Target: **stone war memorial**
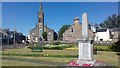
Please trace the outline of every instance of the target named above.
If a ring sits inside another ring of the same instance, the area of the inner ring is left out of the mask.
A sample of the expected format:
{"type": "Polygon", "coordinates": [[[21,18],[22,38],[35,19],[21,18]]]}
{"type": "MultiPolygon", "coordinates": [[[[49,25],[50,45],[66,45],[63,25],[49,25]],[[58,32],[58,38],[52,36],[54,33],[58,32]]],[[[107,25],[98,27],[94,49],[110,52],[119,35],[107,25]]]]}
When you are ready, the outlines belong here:
{"type": "Polygon", "coordinates": [[[73,61],[74,63],[75,64],[70,63],[70,66],[101,66],[105,65],[102,61],[102,63],[98,61],[95,60],[93,56],[93,45],[94,37],[90,37],[88,34],[88,17],[87,13],[83,13],[82,16],[82,37],[76,40],[78,40],[79,53],[78,51],[79,54],[78,59],[73,61]]]}
{"type": "Polygon", "coordinates": [[[89,37],[88,32],[88,20],[87,15],[85,12],[82,16],[82,36],[79,40],[78,38],[79,53],[79,56],[77,62],[79,64],[90,64],[94,65],[95,64],[95,60],[93,58],[93,43],[92,45],[93,38],[89,37]]]}

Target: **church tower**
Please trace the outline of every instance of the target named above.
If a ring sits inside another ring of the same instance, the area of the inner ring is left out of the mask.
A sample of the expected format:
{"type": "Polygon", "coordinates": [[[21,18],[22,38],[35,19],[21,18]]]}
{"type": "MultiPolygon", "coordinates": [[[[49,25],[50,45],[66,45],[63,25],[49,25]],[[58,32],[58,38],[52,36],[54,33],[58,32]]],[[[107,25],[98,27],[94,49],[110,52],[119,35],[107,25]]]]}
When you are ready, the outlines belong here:
{"type": "Polygon", "coordinates": [[[30,41],[33,42],[39,42],[40,40],[43,41],[52,41],[57,39],[57,34],[58,33],[54,32],[54,30],[47,27],[47,24],[45,27],[44,22],[44,14],[42,4],[40,1],[40,5],[38,15],[37,14],[38,20],[36,26],[36,27],[30,30],[30,41]],[[43,38],[42,34],[44,33],[42,32],[47,32],[47,40],[44,38],[43,38]],[[49,31],[49,36],[48,34],[49,31]]]}
{"type": "Polygon", "coordinates": [[[44,15],[42,7],[42,3],[40,3],[40,8],[38,14],[38,26],[39,30],[38,28],[39,32],[38,35],[39,33],[39,38],[42,38],[42,34],[44,31],[44,15]]]}

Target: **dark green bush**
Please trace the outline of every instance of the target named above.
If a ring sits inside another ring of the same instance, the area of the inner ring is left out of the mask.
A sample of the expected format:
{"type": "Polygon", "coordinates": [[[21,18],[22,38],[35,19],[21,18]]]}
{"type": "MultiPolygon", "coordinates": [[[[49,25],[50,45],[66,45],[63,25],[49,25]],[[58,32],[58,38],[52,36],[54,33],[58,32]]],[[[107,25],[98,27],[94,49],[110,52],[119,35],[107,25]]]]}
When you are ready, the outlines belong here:
{"type": "Polygon", "coordinates": [[[110,47],[113,51],[118,52],[120,52],[120,41],[116,41],[118,42],[112,44],[110,47]]]}
{"type": "Polygon", "coordinates": [[[60,50],[62,50],[66,47],[64,46],[58,46],[59,51],[60,50]]]}
{"type": "Polygon", "coordinates": [[[52,45],[58,45],[62,43],[58,41],[56,42],[49,43],[52,45]]]}
{"type": "Polygon", "coordinates": [[[62,46],[58,46],[54,47],[43,47],[43,49],[47,49],[56,50],[62,50],[66,47],[62,46]]]}
{"type": "Polygon", "coordinates": [[[111,51],[113,50],[109,47],[111,46],[93,46],[98,49],[96,50],[99,51],[111,51]]]}

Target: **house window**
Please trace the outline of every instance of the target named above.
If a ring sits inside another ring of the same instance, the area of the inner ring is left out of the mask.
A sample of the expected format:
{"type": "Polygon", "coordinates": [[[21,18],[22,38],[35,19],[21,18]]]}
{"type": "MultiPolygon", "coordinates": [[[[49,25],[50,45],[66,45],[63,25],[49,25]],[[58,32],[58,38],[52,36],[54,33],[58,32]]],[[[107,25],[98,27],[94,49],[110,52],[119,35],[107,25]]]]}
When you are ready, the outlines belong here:
{"type": "Polygon", "coordinates": [[[73,28],[70,28],[70,32],[73,33],[73,28]]]}
{"type": "Polygon", "coordinates": [[[31,34],[34,35],[34,33],[31,34]]]}
{"type": "Polygon", "coordinates": [[[11,38],[13,38],[13,35],[10,35],[11,38]]]}
{"type": "Polygon", "coordinates": [[[100,41],[103,41],[103,39],[100,39],[100,41]]]}

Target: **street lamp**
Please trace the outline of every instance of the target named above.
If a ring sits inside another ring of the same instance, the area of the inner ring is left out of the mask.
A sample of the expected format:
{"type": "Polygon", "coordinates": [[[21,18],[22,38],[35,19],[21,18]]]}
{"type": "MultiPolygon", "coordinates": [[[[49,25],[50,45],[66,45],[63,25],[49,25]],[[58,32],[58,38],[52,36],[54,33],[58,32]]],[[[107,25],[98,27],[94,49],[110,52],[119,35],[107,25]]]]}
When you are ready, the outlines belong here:
{"type": "Polygon", "coordinates": [[[15,42],[16,41],[15,38],[15,29],[16,31],[15,25],[15,21],[16,23],[15,18],[15,14],[13,13],[10,14],[13,15],[14,26],[14,48],[16,43],[15,42]]]}

